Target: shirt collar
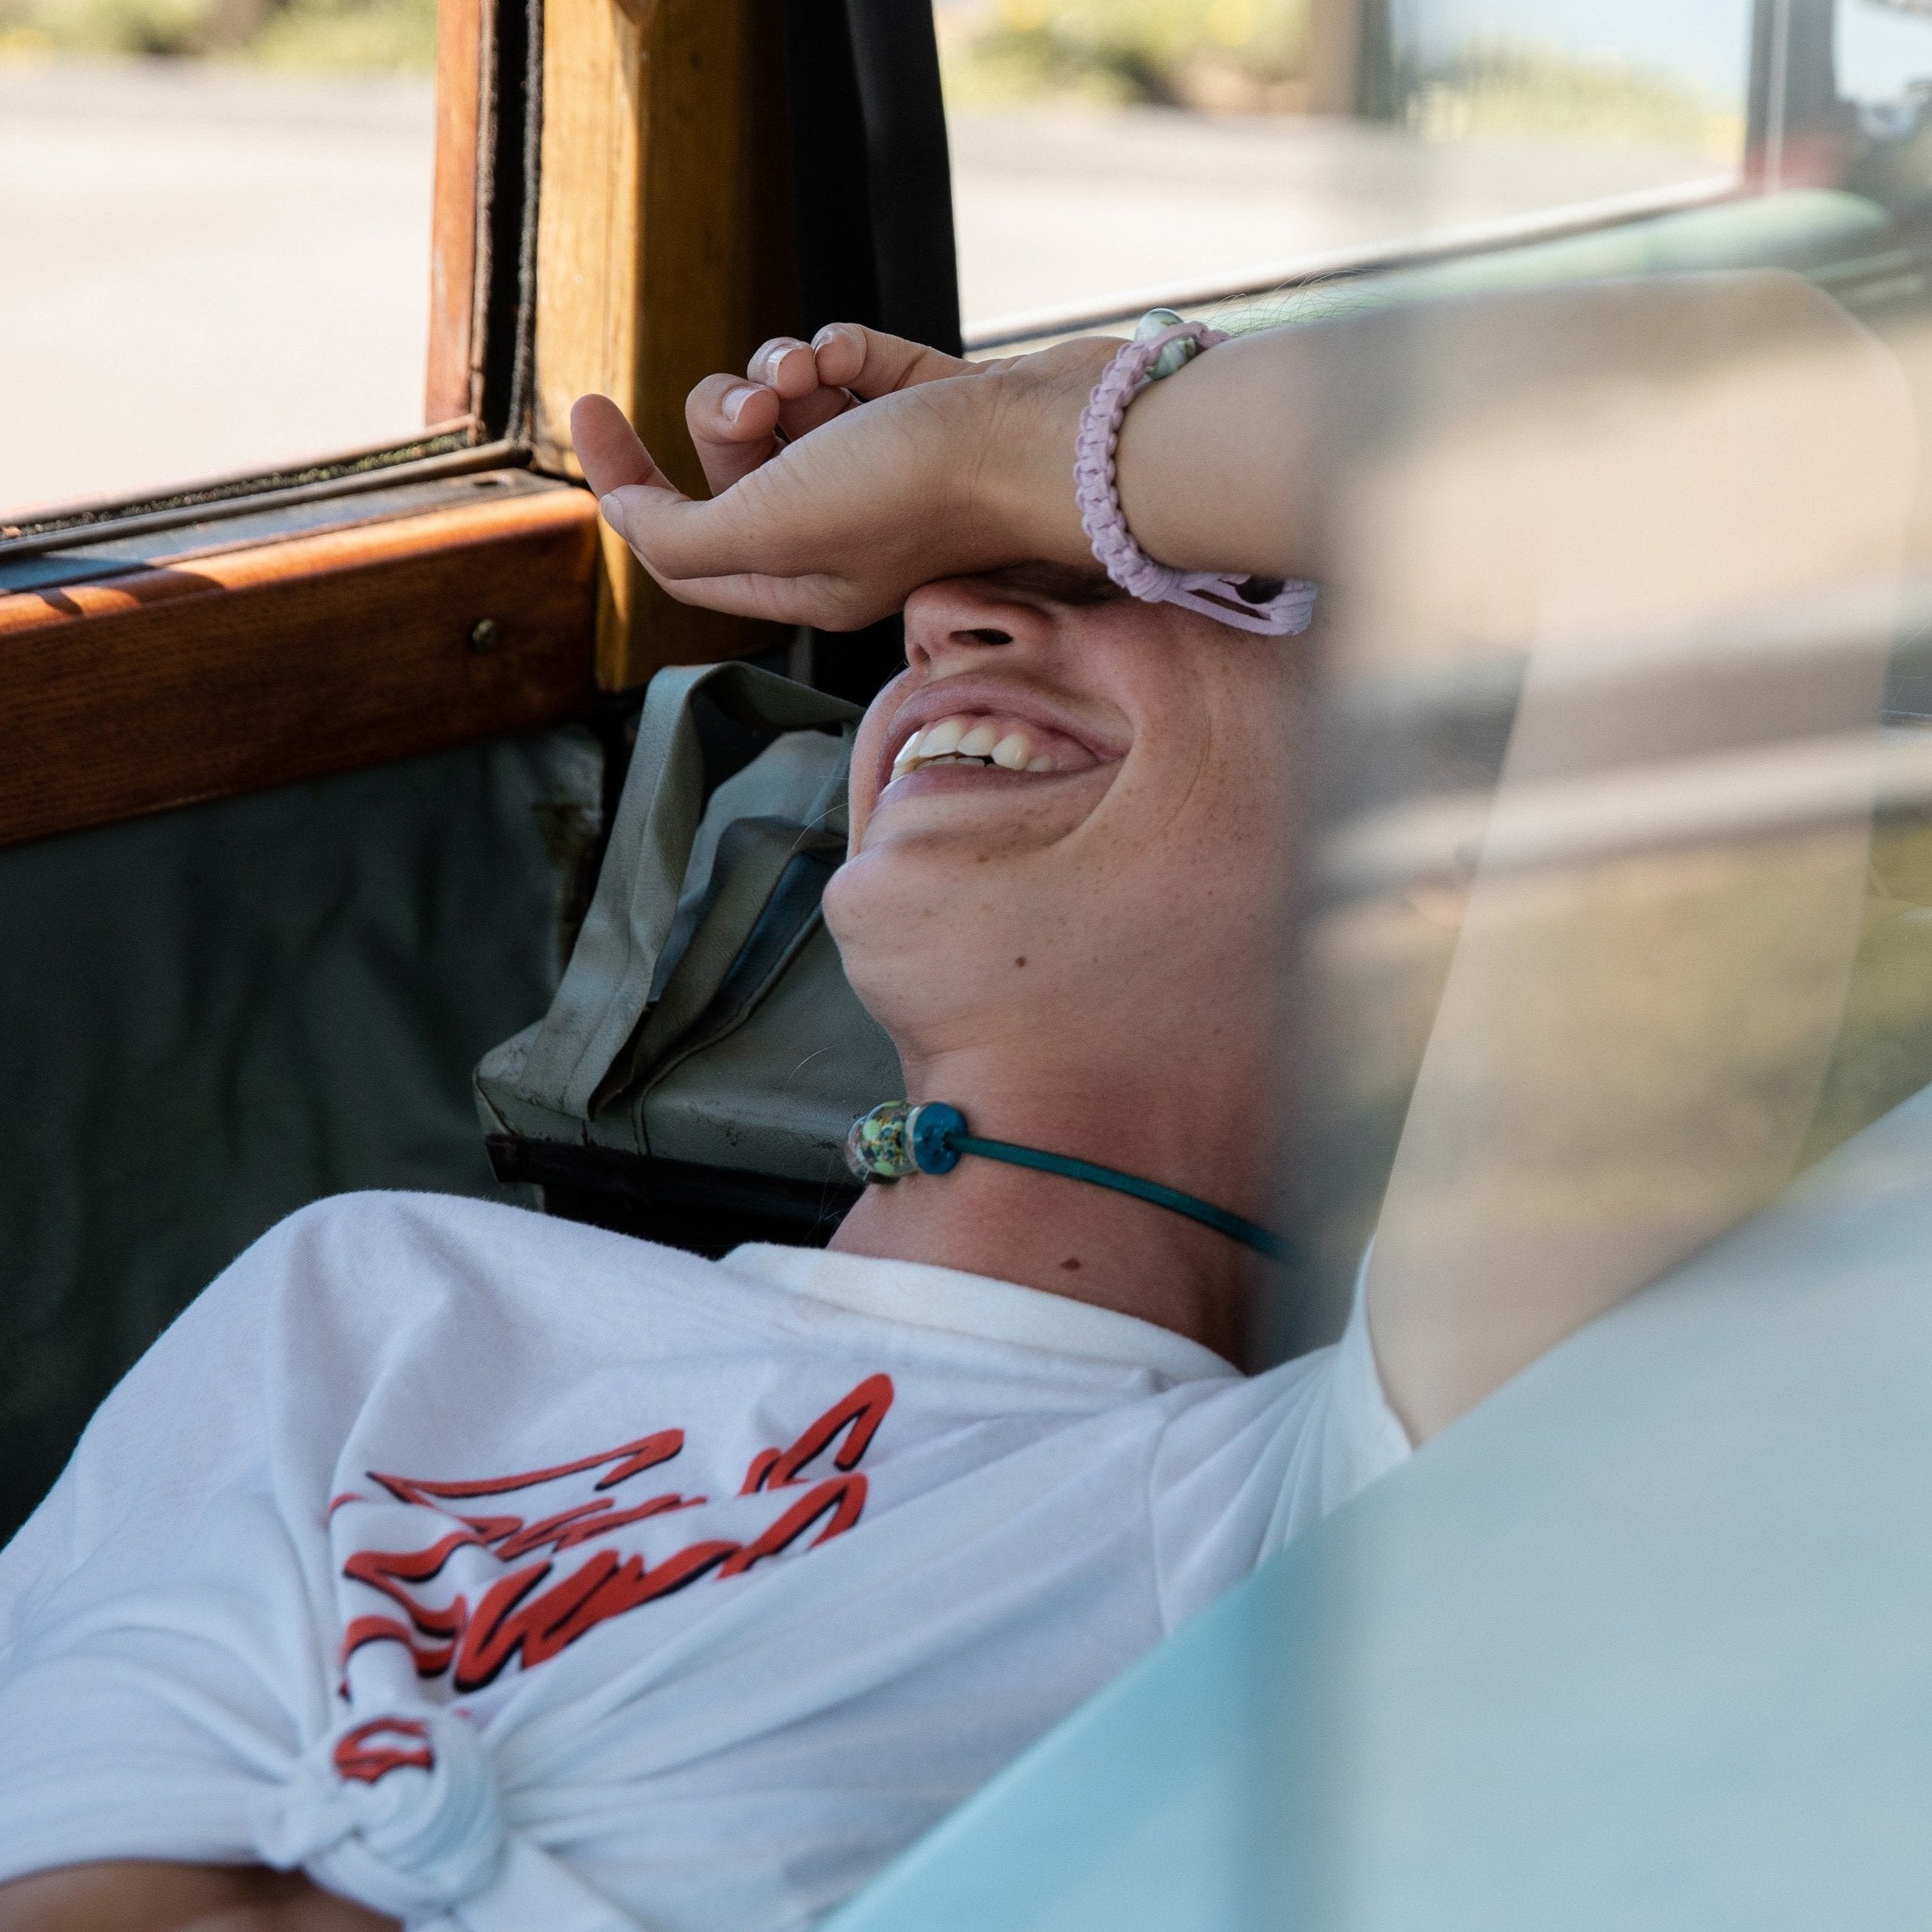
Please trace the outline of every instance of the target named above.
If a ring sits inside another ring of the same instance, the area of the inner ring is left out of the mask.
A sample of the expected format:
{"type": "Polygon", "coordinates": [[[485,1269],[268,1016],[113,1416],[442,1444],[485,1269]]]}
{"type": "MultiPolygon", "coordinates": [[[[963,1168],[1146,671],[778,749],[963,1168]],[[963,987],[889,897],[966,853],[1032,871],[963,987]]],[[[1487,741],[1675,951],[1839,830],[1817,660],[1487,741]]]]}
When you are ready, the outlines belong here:
{"type": "Polygon", "coordinates": [[[878,1318],[1158,1375],[1169,1383],[1238,1376],[1239,1370],[1206,1347],[1164,1328],[1116,1311],[1021,1285],[931,1264],[770,1244],[746,1244],[725,1256],[722,1265],[740,1275],[878,1318]]]}

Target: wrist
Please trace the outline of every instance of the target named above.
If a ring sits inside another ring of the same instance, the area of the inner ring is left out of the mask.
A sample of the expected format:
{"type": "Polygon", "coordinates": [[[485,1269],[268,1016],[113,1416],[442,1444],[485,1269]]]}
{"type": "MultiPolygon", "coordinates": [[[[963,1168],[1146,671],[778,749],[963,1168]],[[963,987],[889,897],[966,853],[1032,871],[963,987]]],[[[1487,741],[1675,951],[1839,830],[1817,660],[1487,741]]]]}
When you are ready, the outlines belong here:
{"type": "MultiPolygon", "coordinates": [[[[1116,488],[1125,522],[1145,553],[1174,568],[1234,568],[1222,556],[1209,556],[1201,550],[1204,518],[1186,512],[1198,507],[1187,501],[1202,480],[1195,474],[1198,452],[1188,447],[1200,424],[1196,419],[1212,383],[1202,382],[1202,365],[1210,358],[1197,356],[1180,370],[1143,390],[1128,409],[1122,421],[1116,454],[1116,488]]],[[[1225,355],[1232,344],[1224,344],[1217,352],[1225,355]]]]}
{"type": "Polygon", "coordinates": [[[1125,522],[1146,554],[1175,569],[1300,578],[1319,575],[1306,475],[1312,444],[1308,404],[1298,410],[1288,399],[1318,394],[1304,381],[1305,349],[1285,330],[1226,341],[1142,392],[1125,412],[1117,446],[1117,488],[1125,522]]]}
{"type": "Polygon", "coordinates": [[[1082,521],[1073,476],[1073,456],[1082,416],[1092,390],[1120,345],[1114,338],[1088,338],[1068,342],[1016,362],[995,378],[1006,385],[1004,410],[988,440],[983,494],[1003,557],[1093,568],[1096,560],[1082,521]]]}
{"type": "MultiPolygon", "coordinates": [[[[1295,635],[1308,627],[1317,592],[1312,582],[1276,576],[1264,566],[1251,563],[1235,569],[1178,568],[1150,556],[1129,529],[1119,490],[1117,459],[1124,417],[1136,398],[1190,358],[1225,345],[1228,338],[1204,322],[1186,321],[1170,310],[1154,310],[1144,317],[1132,340],[1120,347],[1091,394],[1078,430],[1075,469],[1076,500],[1095,556],[1114,583],[1142,602],[1173,604],[1236,629],[1276,636],[1295,635]]],[[[1239,543],[1230,554],[1247,554],[1252,539],[1239,543]]],[[[1184,486],[1194,490],[1200,479],[1193,477],[1184,486]]]]}

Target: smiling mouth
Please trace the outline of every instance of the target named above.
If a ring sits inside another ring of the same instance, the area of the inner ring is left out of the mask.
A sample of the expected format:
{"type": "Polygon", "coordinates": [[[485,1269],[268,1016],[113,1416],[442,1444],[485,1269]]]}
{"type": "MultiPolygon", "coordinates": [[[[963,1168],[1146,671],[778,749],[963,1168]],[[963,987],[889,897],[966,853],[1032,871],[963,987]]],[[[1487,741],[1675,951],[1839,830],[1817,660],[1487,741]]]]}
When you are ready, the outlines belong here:
{"type": "Polygon", "coordinates": [[[912,733],[898,750],[888,783],[920,771],[946,766],[967,766],[1040,776],[1090,767],[1100,762],[1088,748],[1062,734],[1028,722],[976,713],[961,713],[947,716],[912,733]]]}

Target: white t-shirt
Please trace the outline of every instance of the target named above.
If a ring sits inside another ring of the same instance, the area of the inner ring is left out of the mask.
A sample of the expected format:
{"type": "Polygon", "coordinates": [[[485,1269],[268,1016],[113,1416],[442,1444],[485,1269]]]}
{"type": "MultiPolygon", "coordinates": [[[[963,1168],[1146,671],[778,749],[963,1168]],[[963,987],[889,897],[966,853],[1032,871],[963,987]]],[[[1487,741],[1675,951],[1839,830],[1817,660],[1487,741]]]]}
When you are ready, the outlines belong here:
{"type": "Polygon", "coordinates": [[[322,1884],[435,1932],[774,1932],[812,1924],[1124,1666],[1407,1450],[1380,1392],[1359,1312],[1343,1342],[1252,1379],[1170,1331],[1067,1298],[951,1270],[755,1246],[717,1262],[518,1210],[443,1196],[364,1194],[310,1207],[256,1244],[180,1318],[101,1408],[56,1490],[0,1558],[0,1878],[77,1861],[128,1857],[304,1866],[322,1884]]]}

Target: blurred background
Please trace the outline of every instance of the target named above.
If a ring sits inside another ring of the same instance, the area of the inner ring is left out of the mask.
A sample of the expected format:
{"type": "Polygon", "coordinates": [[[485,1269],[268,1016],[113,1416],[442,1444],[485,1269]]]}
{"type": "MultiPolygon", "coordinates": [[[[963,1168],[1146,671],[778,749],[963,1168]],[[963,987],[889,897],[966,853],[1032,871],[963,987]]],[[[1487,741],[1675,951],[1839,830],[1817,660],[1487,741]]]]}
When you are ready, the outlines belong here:
{"type": "MultiPolygon", "coordinates": [[[[420,422],[431,180],[434,0],[0,0],[0,511],[132,490],[394,438],[420,422]]],[[[1636,197],[1719,192],[1740,168],[1750,34],[1750,1],[1394,0],[1384,8],[1324,10],[1387,38],[1385,99],[1353,98],[1358,49],[1337,47],[1320,0],[938,0],[936,12],[952,129],[963,308],[969,336],[1013,335],[1107,302],[1257,286],[1276,268],[1636,197]]],[[[1895,94],[1931,65],[1932,29],[1858,2],[1840,63],[1874,94],[1895,94]]]]}

